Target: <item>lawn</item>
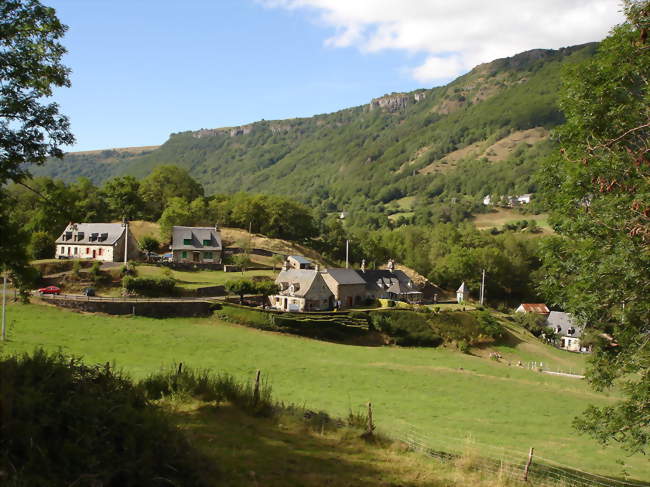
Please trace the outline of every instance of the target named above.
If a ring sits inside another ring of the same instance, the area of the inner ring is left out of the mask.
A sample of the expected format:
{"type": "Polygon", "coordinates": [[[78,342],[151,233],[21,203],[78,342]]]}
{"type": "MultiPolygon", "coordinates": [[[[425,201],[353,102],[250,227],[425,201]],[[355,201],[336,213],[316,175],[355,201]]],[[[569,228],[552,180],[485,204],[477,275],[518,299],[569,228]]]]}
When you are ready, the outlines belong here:
{"type": "Polygon", "coordinates": [[[514,209],[504,208],[498,208],[491,212],[476,214],[473,220],[472,220],[477,229],[482,230],[496,227],[499,228],[506,224],[524,220],[535,221],[540,228],[546,233],[552,233],[552,229],[548,224],[548,214],[540,214],[536,215],[530,214],[523,214],[514,209]]]}
{"type": "MultiPolygon", "coordinates": [[[[627,458],[618,448],[602,449],[590,439],[577,434],[571,427],[572,419],[589,404],[609,404],[615,399],[591,391],[583,381],[543,374],[442,348],[436,349],[349,346],[317,341],[230,325],[213,318],[155,320],[141,317],[114,317],[76,313],[48,306],[32,304],[9,306],[9,342],[2,345],[2,353],[30,351],[37,347],[83,355],[88,362],[104,363],[110,360],[137,378],[178,361],[198,367],[228,372],[242,379],[250,379],[258,368],[273,387],[276,398],[340,416],[363,409],[368,401],[373,401],[375,421],[380,429],[395,435],[412,424],[434,446],[445,449],[459,448],[469,436],[479,445],[492,445],[521,453],[533,446],[538,455],[572,466],[607,475],[618,475],[622,468],[616,460],[624,461],[628,472],[637,479],[650,478],[648,460],[637,457],[627,458]]],[[[539,357],[542,352],[551,357],[563,356],[578,365],[582,357],[530,342],[523,333],[504,349],[513,357],[539,357]]]]}
{"type": "MultiPolygon", "coordinates": [[[[203,270],[191,271],[171,270],[172,277],[177,280],[177,286],[186,289],[194,289],[204,287],[222,285],[229,280],[234,280],[242,278],[251,278],[259,276],[269,277],[274,279],[278,271],[268,270],[253,270],[242,272],[227,272],[212,270],[203,270]]],[[[143,264],[137,266],[137,270],[138,276],[145,277],[163,277],[166,268],[143,264]]]]}

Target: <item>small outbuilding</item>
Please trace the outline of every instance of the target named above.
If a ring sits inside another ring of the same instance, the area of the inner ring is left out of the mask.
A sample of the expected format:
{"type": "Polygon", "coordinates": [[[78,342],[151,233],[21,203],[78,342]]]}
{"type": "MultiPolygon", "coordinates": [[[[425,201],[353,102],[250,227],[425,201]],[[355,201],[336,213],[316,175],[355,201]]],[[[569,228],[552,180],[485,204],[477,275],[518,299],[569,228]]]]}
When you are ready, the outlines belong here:
{"type": "Polygon", "coordinates": [[[548,315],[550,312],[548,308],[545,304],[541,303],[522,303],[514,312],[521,313],[534,313],[544,315],[548,315]]]}
{"type": "Polygon", "coordinates": [[[303,256],[297,255],[289,255],[286,260],[288,266],[294,269],[313,269],[314,267],[313,262],[309,259],[303,256]]]}
{"type": "Polygon", "coordinates": [[[461,303],[465,301],[469,296],[469,291],[467,285],[463,281],[461,285],[457,290],[456,292],[457,298],[457,303],[461,303]]]}

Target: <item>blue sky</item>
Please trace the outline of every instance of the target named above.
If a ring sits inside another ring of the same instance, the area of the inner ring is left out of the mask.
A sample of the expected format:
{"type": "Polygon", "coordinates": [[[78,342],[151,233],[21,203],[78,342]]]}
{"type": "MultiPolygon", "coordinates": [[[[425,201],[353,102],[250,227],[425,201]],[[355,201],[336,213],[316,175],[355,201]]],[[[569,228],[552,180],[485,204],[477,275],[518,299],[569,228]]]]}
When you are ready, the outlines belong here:
{"type": "MultiPolygon", "coordinates": [[[[55,98],[69,118],[78,143],[68,150],[84,150],[162,144],[171,132],[238,125],[262,119],[278,119],[319,114],[362,104],[381,94],[443,84],[478,63],[536,47],[552,48],[600,39],[620,18],[614,0],[547,0],[564,6],[567,15],[560,29],[557,20],[548,19],[557,28],[532,33],[525,20],[542,25],[537,12],[531,10],[512,20],[505,19],[509,2],[492,2],[503,5],[503,15],[498,8],[482,12],[479,1],[473,10],[475,18],[460,9],[451,9],[439,0],[129,0],[41,0],[54,8],[69,30],[62,43],[69,49],[64,63],[72,69],[72,87],[57,91],[55,98]],[[592,20],[587,30],[583,15],[592,20]],[[516,23],[510,30],[498,26],[516,23]],[[583,27],[571,28],[572,22],[583,27]]],[[[457,4],[473,4],[467,0],[457,0],[457,4]]],[[[518,0],[517,5],[527,4],[528,0],[518,0]]]]}

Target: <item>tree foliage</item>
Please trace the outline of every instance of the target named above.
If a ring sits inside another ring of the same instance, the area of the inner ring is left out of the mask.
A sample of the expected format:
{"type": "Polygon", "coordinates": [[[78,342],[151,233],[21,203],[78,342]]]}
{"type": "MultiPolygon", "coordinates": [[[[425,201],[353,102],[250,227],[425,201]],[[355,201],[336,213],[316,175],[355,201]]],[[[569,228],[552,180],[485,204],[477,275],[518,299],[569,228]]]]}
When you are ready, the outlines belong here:
{"type": "Polygon", "coordinates": [[[650,19],[650,1],[626,1],[627,21],[613,29],[610,36],[604,40],[593,60],[567,70],[560,104],[567,115],[567,123],[558,132],[562,147],[561,154],[548,162],[544,172],[543,181],[554,214],[553,224],[561,237],[547,241],[543,248],[546,277],[541,287],[553,304],[563,307],[589,328],[605,331],[613,337],[613,342],[602,340],[592,356],[588,379],[599,390],[620,384],[627,398],[617,406],[589,409],[577,423],[579,428],[592,434],[603,443],[616,442],[633,452],[645,452],[650,438],[650,208],[650,93],[648,85],[650,70],[650,45],[647,38],[650,19]]]}

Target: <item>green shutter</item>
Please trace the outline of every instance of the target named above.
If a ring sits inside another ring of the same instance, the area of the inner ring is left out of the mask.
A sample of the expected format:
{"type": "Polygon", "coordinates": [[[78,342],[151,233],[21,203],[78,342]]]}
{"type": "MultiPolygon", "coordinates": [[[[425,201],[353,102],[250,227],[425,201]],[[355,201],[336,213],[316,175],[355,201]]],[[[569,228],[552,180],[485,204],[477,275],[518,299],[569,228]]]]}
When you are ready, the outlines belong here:
{"type": "Polygon", "coordinates": [[[211,240],[203,240],[203,245],[206,246],[210,246],[211,244],[211,240]]]}
{"type": "Polygon", "coordinates": [[[191,245],[192,243],[192,239],[184,239],[184,245],[191,245]]]}
{"type": "Polygon", "coordinates": [[[188,252],[184,251],[182,253],[182,258],[187,258],[187,253],[188,252]]]}
{"type": "Polygon", "coordinates": [[[203,254],[203,258],[206,259],[212,259],[212,252],[204,252],[203,254]]]}

